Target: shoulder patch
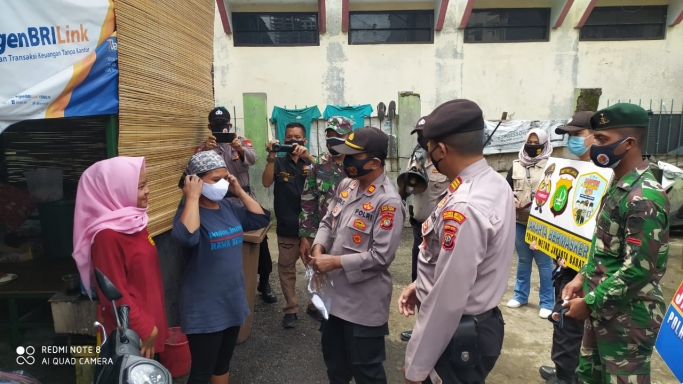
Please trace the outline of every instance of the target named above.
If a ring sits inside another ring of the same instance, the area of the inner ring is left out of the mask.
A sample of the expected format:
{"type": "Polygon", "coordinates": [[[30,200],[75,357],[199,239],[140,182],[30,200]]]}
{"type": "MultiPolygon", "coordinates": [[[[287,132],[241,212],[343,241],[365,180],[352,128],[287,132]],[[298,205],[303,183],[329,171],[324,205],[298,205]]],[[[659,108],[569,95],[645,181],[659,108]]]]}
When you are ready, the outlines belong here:
{"type": "Polygon", "coordinates": [[[345,190],[341,192],[340,196],[345,199],[346,198],[350,195],[349,194],[347,190],[345,190]]]}
{"type": "Polygon", "coordinates": [[[447,221],[451,221],[449,220],[455,221],[460,224],[461,224],[466,220],[466,216],[461,213],[457,211],[449,210],[442,212],[443,221],[447,221]]]}
{"type": "Polygon", "coordinates": [[[442,242],[442,246],[444,250],[452,250],[454,247],[456,237],[455,235],[458,229],[455,226],[446,224],[444,227],[444,234],[442,242]]]}
{"type": "Polygon", "coordinates": [[[252,144],[251,140],[244,138],[245,145],[250,148],[253,148],[253,144],[252,144]]]}
{"type": "Polygon", "coordinates": [[[376,191],[376,187],[373,183],[373,185],[370,185],[367,190],[367,193],[371,195],[376,191]]]}
{"type": "Polygon", "coordinates": [[[460,175],[453,180],[449,186],[449,192],[452,193],[453,193],[458,189],[462,182],[460,175]]]}
{"type": "Polygon", "coordinates": [[[447,201],[448,200],[448,196],[445,197],[439,202],[438,207],[439,209],[443,207],[447,201]]]}
{"type": "Polygon", "coordinates": [[[393,228],[395,212],[396,208],[393,206],[385,205],[380,208],[381,210],[380,227],[383,229],[388,230],[393,228]]]}
{"type": "Polygon", "coordinates": [[[353,224],[354,228],[361,230],[364,230],[367,226],[364,220],[360,219],[355,219],[353,224]]]}

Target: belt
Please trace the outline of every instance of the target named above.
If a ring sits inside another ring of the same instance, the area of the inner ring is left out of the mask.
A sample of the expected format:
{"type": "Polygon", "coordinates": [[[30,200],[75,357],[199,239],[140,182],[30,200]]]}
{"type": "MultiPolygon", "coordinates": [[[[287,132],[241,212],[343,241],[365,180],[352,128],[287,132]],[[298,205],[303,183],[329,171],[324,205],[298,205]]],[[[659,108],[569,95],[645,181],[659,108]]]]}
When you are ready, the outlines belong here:
{"type": "MultiPolygon", "coordinates": [[[[251,192],[251,189],[249,185],[245,186],[242,186],[242,189],[248,194],[252,193],[251,192]]],[[[228,191],[225,196],[225,198],[229,198],[236,197],[234,198],[238,197],[232,193],[228,191]]]]}
{"type": "Polygon", "coordinates": [[[477,324],[481,323],[494,315],[499,309],[495,307],[482,313],[474,316],[475,320],[477,324]]]}

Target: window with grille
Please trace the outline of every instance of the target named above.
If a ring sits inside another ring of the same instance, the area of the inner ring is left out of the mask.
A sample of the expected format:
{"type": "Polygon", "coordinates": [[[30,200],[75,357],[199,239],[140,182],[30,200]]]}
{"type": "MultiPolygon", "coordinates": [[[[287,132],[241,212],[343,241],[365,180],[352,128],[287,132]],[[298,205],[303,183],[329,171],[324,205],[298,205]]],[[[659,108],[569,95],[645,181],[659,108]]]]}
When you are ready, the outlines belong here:
{"type": "Polygon", "coordinates": [[[661,6],[628,6],[598,7],[594,8],[580,32],[580,41],[587,41],[634,40],[665,39],[667,12],[667,5],[661,6]]]}
{"type": "Polygon", "coordinates": [[[536,42],[549,40],[550,14],[550,8],[516,8],[512,9],[473,9],[465,30],[464,43],[492,43],[515,42],[536,42]]]}
{"type": "Polygon", "coordinates": [[[234,28],[234,46],[312,46],[319,45],[319,38],[318,17],[317,13],[246,13],[232,12],[232,21],[234,28]]]}
{"type": "Polygon", "coordinates": [[[433,43],[433,25],[434,11],[389,11],[367,12],[351,12],[349,20],[349,44],[390,44],[433,43]]]}

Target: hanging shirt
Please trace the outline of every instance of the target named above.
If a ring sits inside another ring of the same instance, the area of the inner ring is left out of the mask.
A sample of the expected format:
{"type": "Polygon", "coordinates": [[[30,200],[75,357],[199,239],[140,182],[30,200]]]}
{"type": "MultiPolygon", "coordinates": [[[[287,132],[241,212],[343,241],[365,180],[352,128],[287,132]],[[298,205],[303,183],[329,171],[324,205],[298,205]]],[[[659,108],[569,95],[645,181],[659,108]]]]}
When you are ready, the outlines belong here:
{"type": "MultiPolygon", "coordinates": [[[[306,130],[306,137],[310,143],[311,122],[321,117],[320,111],[317,106],[300,109],[286,109],[275,106],[270,120],[272,123],[276,123],[277,129],[277,139],[283,144],[285,140],[285,129],[288,124],[294,122],[302,123],[306,130]]],[[[309,148],[309,144],[306,144],[307,148],[309,148]]]]}
{"type": "MultiPolygon", "coordinates": [[[[107,229],[100,231],[94,238],[91,249],[93,267],[99,269],[118,289],[123,297],[116,301],[117,307],[125,304],[129,306],[129,327],[137,333],[143,341],[149,338],[156,325],[158,332],[154,347],[156,352],[162,352],[164,348],[164,343],[168,334],[163,285],[157,249],[146,228],[141,231],[133,234],[126,234],[107,229]]],[[[114,330],[117,324],[111,302],[105,299],[98,286],[97,294],[100,301],[98,308],[98,319],[104,326],[108,333],[114,330]]]]}
{"type": "Polygon", "coordinates": [[[329,105],[325,108],[323,118],[327,120],[329,118],[335,116],[340,116],[348,118],[354,122],[353,128],[355,129],[365,126],[364,119],[366,117],[371,117],[374,108],[369,104],[365,105],[353,106],[337,106],[329,105]]]}
{"type": "Polygon", "coordinates": [[[235,326],[242,326],[250,311],[247,304],[245,282],[242,266],[242,252],[243,232],[259,229],[267,226],[271,217],[267,210],[264,215],[251,213],[242,205],[226,200],[221,200],[218,209],[199,208],[200,228],[190,233],[180,219],[184,206],[179,207],[174,220],[172,236],[179,242],[187,262],[181,284],[179,302],[181,330],[186,334],[213,333],[235,326]]]}

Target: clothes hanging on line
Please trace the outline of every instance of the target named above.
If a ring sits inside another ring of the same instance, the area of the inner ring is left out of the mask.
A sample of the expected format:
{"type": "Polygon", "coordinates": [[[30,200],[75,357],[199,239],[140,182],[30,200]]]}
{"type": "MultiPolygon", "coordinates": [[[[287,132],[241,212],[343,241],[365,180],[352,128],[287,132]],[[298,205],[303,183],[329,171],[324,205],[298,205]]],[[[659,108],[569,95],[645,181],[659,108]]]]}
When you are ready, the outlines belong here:
{"type": "Polygon", "coordinates": [[[353,128],[356,129],[365,126],[364,117],[371,117],[374,108],[369,104],[364,105],[352,106],[339,106],[329,105],[325,108],[323,118],[327,120],[331,117],[338,116],[346,117],[354,122],[353,128]]]}
{"type": "Polygon", "coordinates": [[[285,140],[285,129],[287,124],[294,122],[302,123],[306,130],[306,137],[308,140],[307,148],[310,148],[310,140],[311,125],[312,121],[321,117],[321,114],[317,106],[315,106],[299,109],[287,109],[275,106],[272,112],[272,115],[270,119],[271,123],[276,124],[277,130],[277,139],[283,144],[285,140]]]}

